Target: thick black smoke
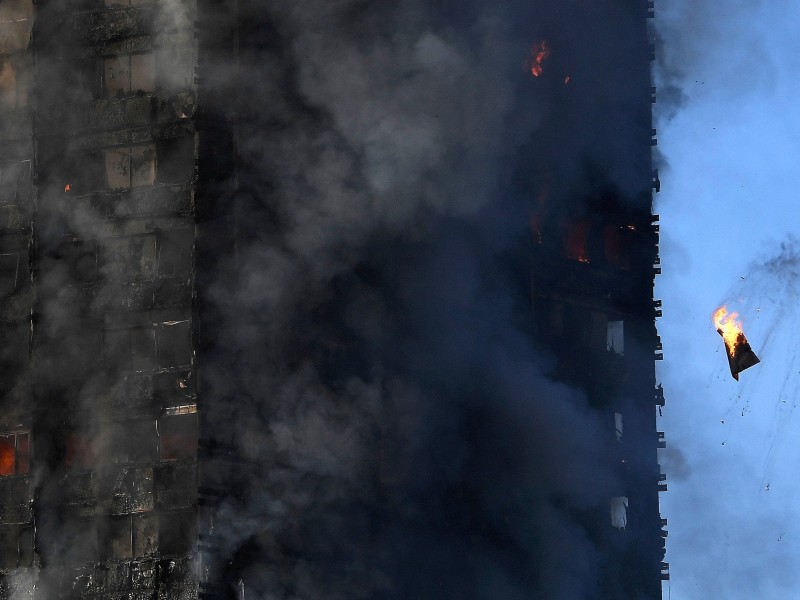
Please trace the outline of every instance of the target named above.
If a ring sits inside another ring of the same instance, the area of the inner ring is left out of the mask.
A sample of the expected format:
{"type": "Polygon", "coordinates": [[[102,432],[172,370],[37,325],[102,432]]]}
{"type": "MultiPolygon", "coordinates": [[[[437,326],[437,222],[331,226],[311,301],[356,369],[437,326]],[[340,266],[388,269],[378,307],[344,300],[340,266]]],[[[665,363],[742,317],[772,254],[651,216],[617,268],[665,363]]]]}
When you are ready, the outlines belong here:
{"type": "MultiPolygon", "coordinates": [[[[198,244],[216,263],[203,276],[212,286],[201,289],[203,349],[199,359],[207,436],[249,458],[251,464],[207,466],[204,476],[229,490],[211,529],[220,538],[230,586],[256,598],[598,598],[605,574],[603,554],[591,541],[589,523],[608,520],[608,499],[621,493],[607,448],[607,416],[589,407],[584,393],[551,379],[554,361],[531,337],[529,274],[530,220],[543,193],[553,214],[585,217],[603,197],[643,214],[649,212],[649,157],[628,140],[649,136],[649,99],[639,71],[647,53],[642,11],[620,2],[597,8],[576,2],[445,3],[331,0],[241,4],[237,64],[206,46],[204,78],[233,92],[212,109],[235,111],[236,191],[217,199],[198,244]],[[524,68],[533,42],[547,38],[553,54],[536,80],[524,68]]],[[[233,14],[221,9],[215,20],[227,23],[233,14]]]]}

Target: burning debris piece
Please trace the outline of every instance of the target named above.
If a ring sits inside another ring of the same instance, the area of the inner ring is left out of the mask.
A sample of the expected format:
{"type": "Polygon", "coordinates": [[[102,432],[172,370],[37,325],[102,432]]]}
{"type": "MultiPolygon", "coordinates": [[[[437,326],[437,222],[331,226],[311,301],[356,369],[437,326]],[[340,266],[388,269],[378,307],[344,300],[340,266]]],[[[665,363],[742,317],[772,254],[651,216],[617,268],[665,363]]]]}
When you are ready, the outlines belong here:
{"type": "Polygon", "coordinates": [[[738,313],[728,313],[727,308],[722,306],[714,312],[713,319],[717,331],[723,338],[732,376],[738,381],[740,372],[759,363],[760,360],[752,350],[742,330],[741,323],[737,321],[738,313]]]}
{"type": "Polygon", "coordinates": [[[526,65],[526,66],[534,77],[538,77],[542,75],[543,69],[543,63],[550,55],[550,48],[547,42],[543,40],[533,45],[531,49],[530,58],[526,65]]]}

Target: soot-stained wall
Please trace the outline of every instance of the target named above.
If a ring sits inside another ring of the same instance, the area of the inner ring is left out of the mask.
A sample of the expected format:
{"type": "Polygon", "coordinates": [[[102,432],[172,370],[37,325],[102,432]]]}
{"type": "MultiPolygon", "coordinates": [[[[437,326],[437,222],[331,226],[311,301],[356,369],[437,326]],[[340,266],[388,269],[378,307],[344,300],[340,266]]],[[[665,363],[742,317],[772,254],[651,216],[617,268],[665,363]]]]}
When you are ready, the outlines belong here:
{"type": "Polygon", "coordinates": [[[18,257],[13,278],[10,260],[3,261],[3,338],[21,342],[4,344],[0,434],[2,505],[0,527],[3,597],[195,597],[197,588],[196,383],[193,348],[195,132],[194,124],[196,47],[192,1],[147,2],[113,0],[18,2],[0,7],[0,40],[3,44],[2,119],[3,242],[18,257]]]}

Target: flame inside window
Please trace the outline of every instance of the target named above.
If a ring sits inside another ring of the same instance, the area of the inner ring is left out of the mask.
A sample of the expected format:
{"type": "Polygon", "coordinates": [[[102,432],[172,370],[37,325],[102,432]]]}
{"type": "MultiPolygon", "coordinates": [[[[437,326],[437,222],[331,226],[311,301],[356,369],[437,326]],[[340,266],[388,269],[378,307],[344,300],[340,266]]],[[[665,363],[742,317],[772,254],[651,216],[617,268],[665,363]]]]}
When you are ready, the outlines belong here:
{"type": "Polygon", "coordinates": [[[0,436],[0,475],[5,476],[14,475],[15,473],[16,454],[15,441],[15,436],[11,435],[0,436]]]}
{"type": "Polygon", "coordinates": [[[589,259],[587,245],[587,239],[589,231],[589,223],[586,221],[576,221],[571,227],[566,238],[566,254],[568,258],[581,262],[588,263],[589,259]]]}
{"type": "Polygon", "coordinates": [[[29,458],[30,450],[28,433],[18,433],[12,434],[0,435],[0,476],[9,476],[17,474],[27,474],[29,471],[29,458]]]}

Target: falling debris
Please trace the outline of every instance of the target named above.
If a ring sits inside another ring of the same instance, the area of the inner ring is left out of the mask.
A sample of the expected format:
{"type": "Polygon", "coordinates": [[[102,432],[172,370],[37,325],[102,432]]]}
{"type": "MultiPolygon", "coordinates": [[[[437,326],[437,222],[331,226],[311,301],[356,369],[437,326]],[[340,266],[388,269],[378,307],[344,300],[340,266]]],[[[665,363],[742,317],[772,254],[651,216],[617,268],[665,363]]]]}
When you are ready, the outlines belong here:
{"type": "Polygon", "coordinates": [[[730,369],[732,376],[738,381],[739,373],[761,361],[752,350],[742,330],[741,324],[737,321],[738,313],[728,313],[727,308],[723,306],[714,312],[713,319],[716,330],[723,338],[730,369]]]}

